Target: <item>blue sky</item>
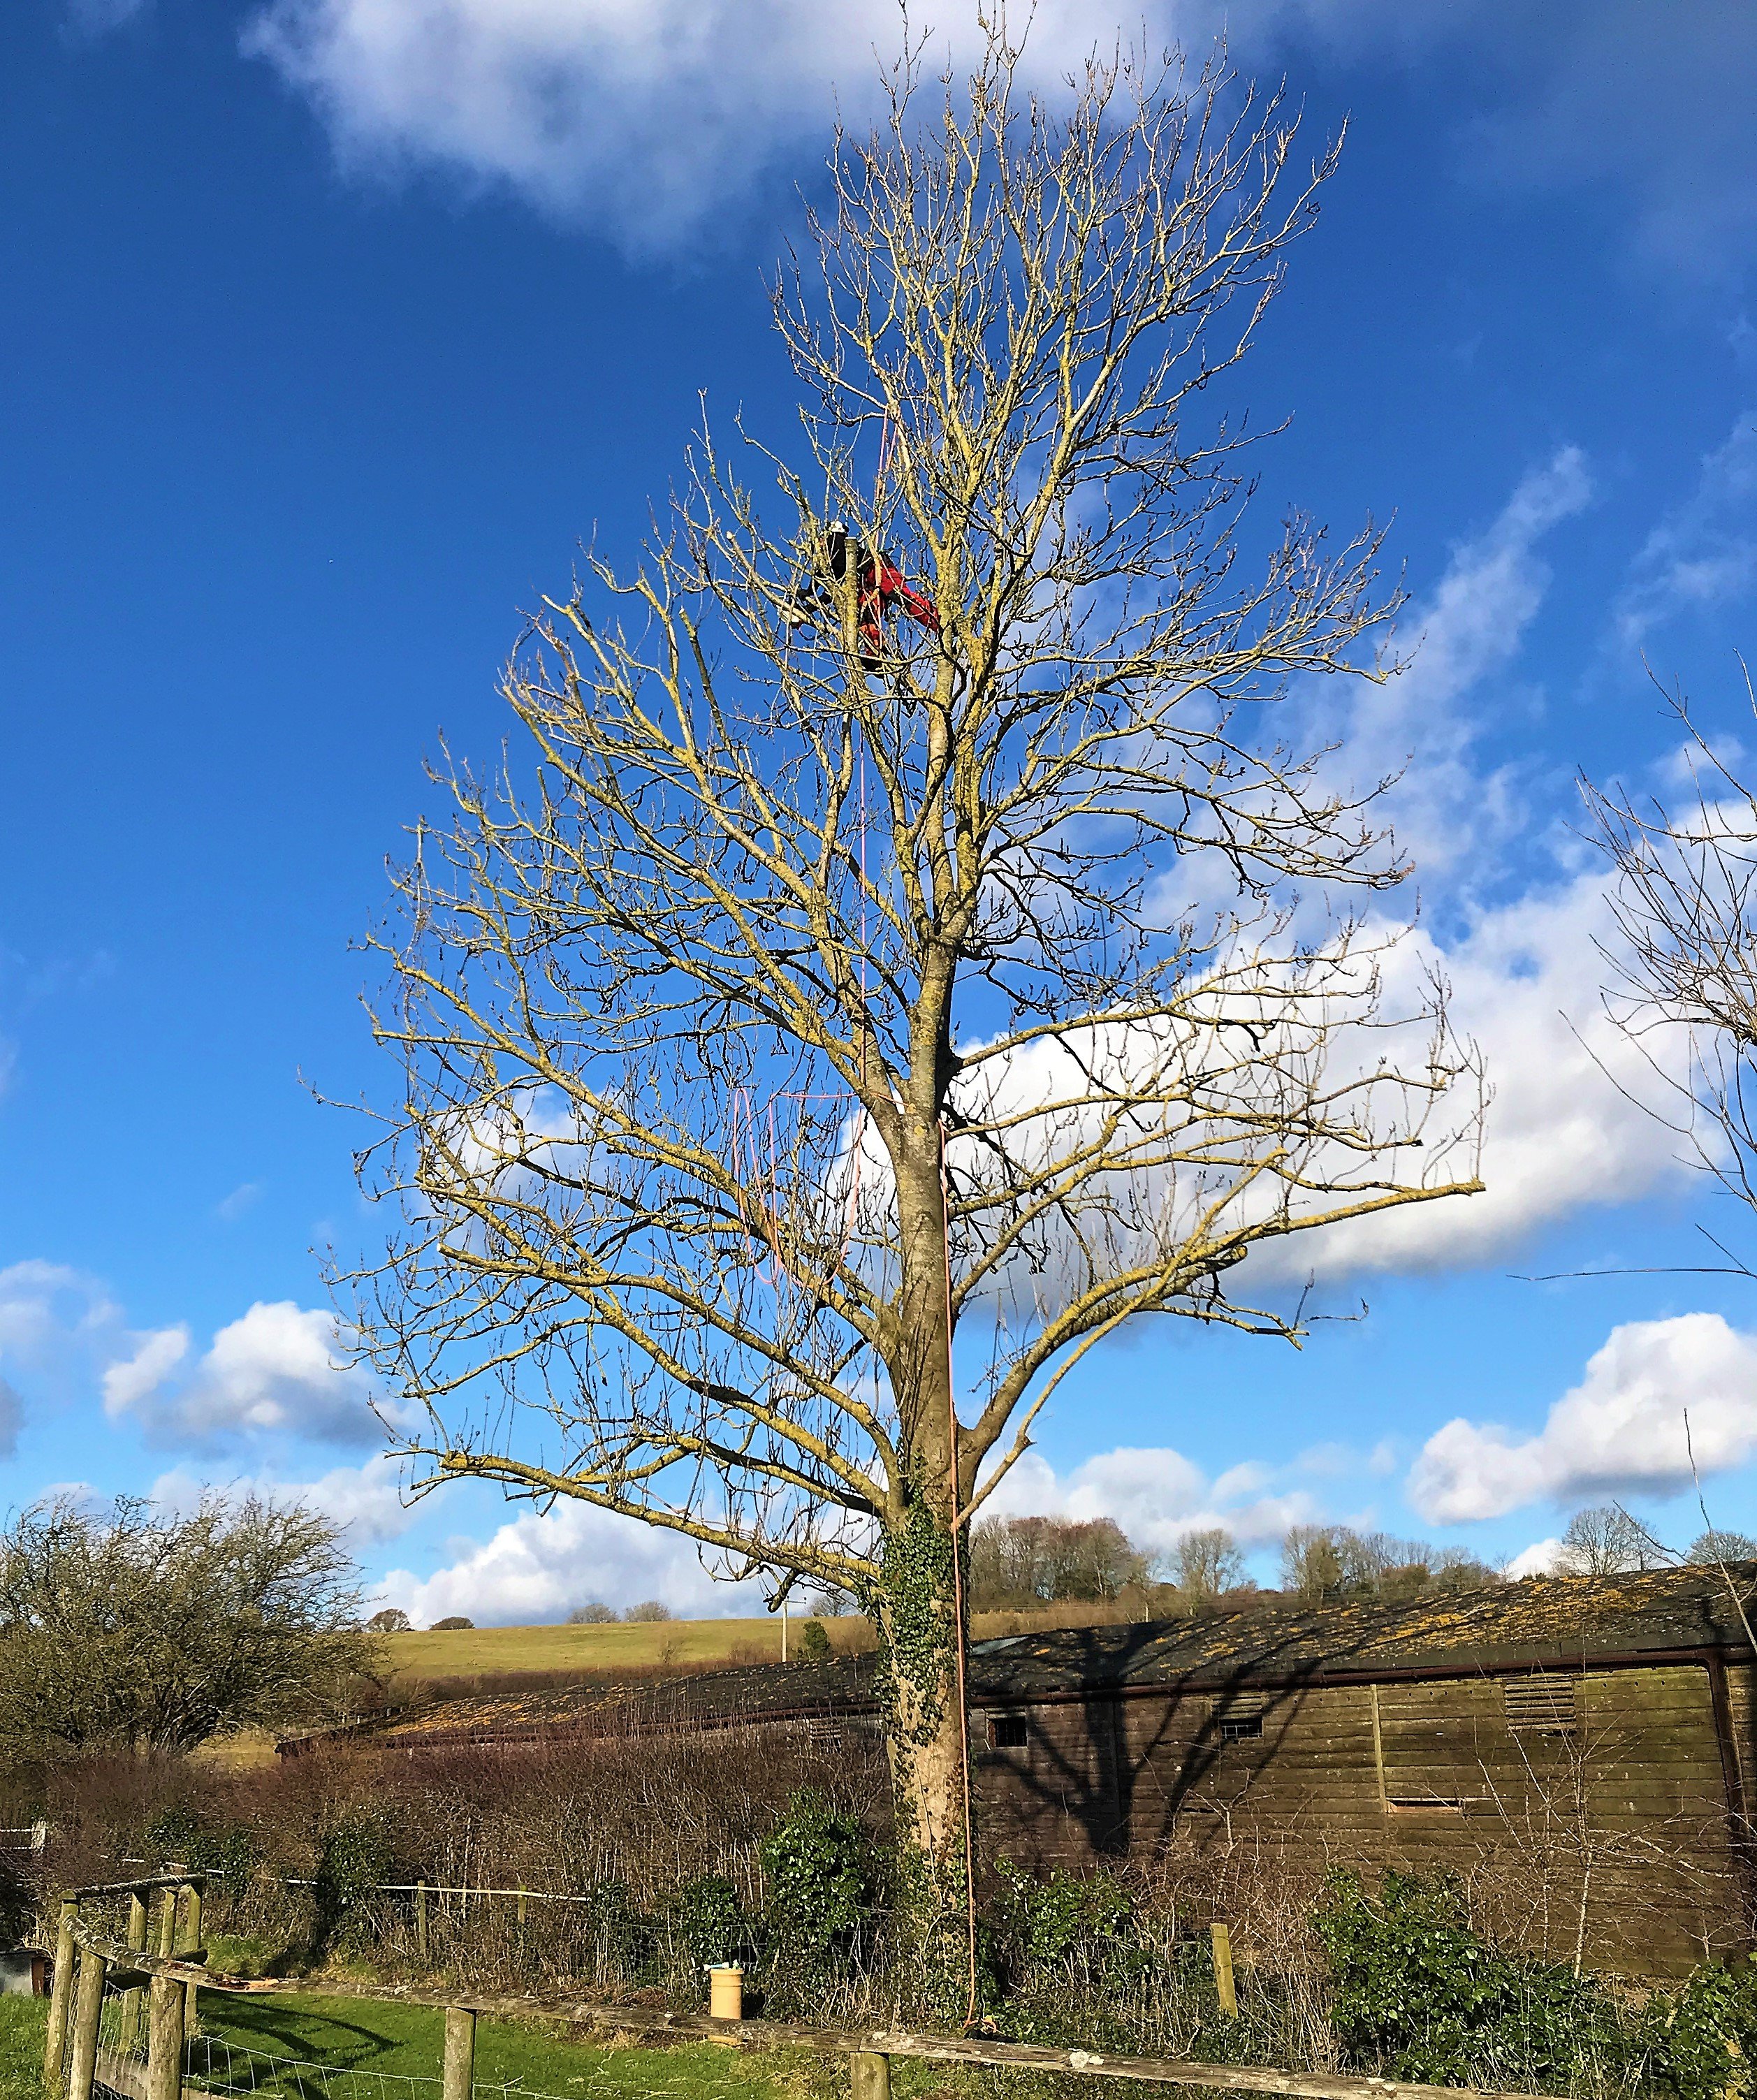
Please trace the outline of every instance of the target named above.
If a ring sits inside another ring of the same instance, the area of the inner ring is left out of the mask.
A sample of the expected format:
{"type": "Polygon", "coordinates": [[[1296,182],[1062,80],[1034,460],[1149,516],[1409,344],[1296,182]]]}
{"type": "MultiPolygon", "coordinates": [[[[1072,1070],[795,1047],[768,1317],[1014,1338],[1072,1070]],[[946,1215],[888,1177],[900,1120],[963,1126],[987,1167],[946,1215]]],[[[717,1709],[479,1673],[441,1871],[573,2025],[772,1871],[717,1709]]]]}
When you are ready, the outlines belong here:
{"type": "MultiPolygon", "coordinates": [[[[366,1242],[342,1100],[382,1085],[357,1003],[365,966],[350,946],[384,901],[383,860],[435,796],[421,769],[439,737],[487,757],[502,734],[493,677],[524,608],[565,583],[581,538],[626,550],[676,471],[698,402],[785,432],[788,377],[768,332],[761,273],[797,225],[835,101],[858,120],[896,20],[888,4],[593,0],[20,0],[1,18],[0,669],[7,814],[0,901],[0,1404],[9,1502],[68,1482],[187,1497],[203,1480],[303,1488],[346,1519],[374,1579],[421,1617],[547,1617],[589,1596],[726,1608],[685,1552],[583,1511],[520,1516],[472,1485],[404,1511],[354,1376],[334,1370],[316,1248],[366,1242]]],[[[1253,415],[1291,426],[1260,458],[1265,503],[1302,505],[1345,533],[1368,511],[1393,523],[1423,652],[1388,697],[1340,721],[1357,759],[1410,757],[1397,814],[1421,861],[1422,938],[1448,969],[1496,1086],[1486,1197],[1322,1258],[1327,1303],[1371,1307],[1305,1348],[1179,1330],[1125,1336],[1062,1389],[1013,1493],[1036,1507],[1110,1512],[1156,1543],[1217,1514],[1272,1558],[1278,1525],[1334,1515],[1518,1555],[1612,1489],[1686,1539],[1680,1410],[1698,1424],[1716,1520],[1757,1528],[1757,1286],[1689,1274],[1534,1285],[1537,1272],[1698,1260],[1697,1222],[1753,1239],[1594,1065],[1600,876],[1575,835],[1574,770],[1662,786],[1675,743],[1640,658],[1749,745],[1737,655],[1757,629],[1756,16],[1743,4],[1470,1],[1416,11],[1370,0],[1251,0],[1227,15],[1239,68],[1290,83],[1315,137],[1349,123],[1343,165],[1248,372],[1253,415]]],[[[1047,82],[1108,22],[1090,2],[1040,9],[1031,60],[1047,82]]],[[[1153,29],[1205,50],[1219,11],[1157,5],[1153,29]]]]}

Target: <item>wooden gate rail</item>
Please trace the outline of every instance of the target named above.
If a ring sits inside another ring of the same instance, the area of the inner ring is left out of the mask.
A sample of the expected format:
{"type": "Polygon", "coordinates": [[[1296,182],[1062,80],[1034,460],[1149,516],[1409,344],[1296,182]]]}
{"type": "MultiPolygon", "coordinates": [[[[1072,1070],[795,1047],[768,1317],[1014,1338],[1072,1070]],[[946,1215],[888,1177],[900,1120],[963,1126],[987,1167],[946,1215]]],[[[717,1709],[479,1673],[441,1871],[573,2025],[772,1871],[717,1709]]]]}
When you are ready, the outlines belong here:
{"type": "MultiPolygon", "coordinates": [[[[729,2020],[578,1998],[566,1993],[501,1995],[309,1976],[246,1979],[208,1969],[204,1950],[161,1956],[95,1932],[70,1900],[62,1909],[61,1948],[80,1950],[66,2100],[92,2100],[99,2009],[106,1984],[132,1989],[150,1981],[152,2010],[145,2078],[136,2069],[126,2082],[132,2100],[203,2100],[181,2084],[185,2005],[198,1988],[237,1996],[310,1996],[429,2007],[446,2012],[443,2100],[470,2100],[476,2017],[541,2017],[589,2026],[602,2032],[742,2047],[792,2046],[850,2058],[853,2100],[889,2100],[890,2058],[899,2057],[992,2067],[1070,2073],[1233,2092],[1294,2096],[1296,2100],[1545,2100],[1545,2096],[1252,2066],[1150,2058],[892,2028],[828,2028],[749,2019],[729,2020]]],[[[73,1996],[71,1959],[56,1963],[44,2076],[51,2100],[63,2100],[62,2047],[73,1996]]],[[[186,1886],[196,1877],[160,1877],[157,1886],[186,1886]]],[[[143,1884],[125,1883],[104,1893],[130,1893],[143,1884]]]]}

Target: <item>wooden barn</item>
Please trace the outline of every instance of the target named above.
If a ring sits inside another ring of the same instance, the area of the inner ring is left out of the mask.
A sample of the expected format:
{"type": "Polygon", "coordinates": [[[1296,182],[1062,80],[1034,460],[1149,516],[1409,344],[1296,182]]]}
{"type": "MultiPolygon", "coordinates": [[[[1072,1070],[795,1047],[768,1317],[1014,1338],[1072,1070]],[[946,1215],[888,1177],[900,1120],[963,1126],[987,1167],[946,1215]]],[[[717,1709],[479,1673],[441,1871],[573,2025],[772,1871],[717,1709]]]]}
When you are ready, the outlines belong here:
{"type": "MultiPolygon", "coordinates": [[[[1498,1891],[1513,1927],[1552,1952],[1632,1973],[1661,1975],[1751,1944],[1754,1851],[1746,1807],[1753,1789],[1752,1648],[1739,1603],[1719,1572],[1692,1568],[1595,1580],[1552,1578],[1397,1604],[1261,1605],[1190,1619],[1015,1636],[975,1644],[969,1673],[972,1765],[985,1853],[1043,1869],[1163,1855],[1210,1868],[1243,1855],[1303,1885],[1328,1865],[1449,1867],[1498,1891]]],[[[803,1729],[830,1743],[872,1738],[878,1720],[869,1657],[815,1665],[755,1666],[634,1686],[454,1702],[379,1723],[371,1739],[406,1753],[461,1743],[505,1747],[615,1730],[803,1729]]],[[[1757,1586],[1754,1566],[1738,1568],[1739,1596],[1757,1586]]]]}

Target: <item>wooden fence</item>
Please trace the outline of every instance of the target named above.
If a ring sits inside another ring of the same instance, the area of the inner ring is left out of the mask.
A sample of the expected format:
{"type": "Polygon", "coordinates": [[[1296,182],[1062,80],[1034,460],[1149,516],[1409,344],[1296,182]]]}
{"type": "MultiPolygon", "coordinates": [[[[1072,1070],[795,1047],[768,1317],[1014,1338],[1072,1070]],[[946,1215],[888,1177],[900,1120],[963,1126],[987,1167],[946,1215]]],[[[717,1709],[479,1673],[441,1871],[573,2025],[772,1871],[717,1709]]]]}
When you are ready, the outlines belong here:
{"type": "Polygon", "coordinates": [[[497,1996],[313,1977],[249,1979],[212,1970],[199,1943],[205,1877],[172,1871],[135,1882],[77,1890],[61,1905],[45,2055],[44,2085],[49,2100],[91,2100],[97,2088],[135,2100],[210,2100],[201,2089],[183,2085],[185,2036],[193,2027],[197,1991],[255,1996],[311,1996],[434,2007],[445,2014],[442,2100],[471,2100],[477,2017],[545,2017],[658,2042],[700,2040],[737,2047],[790,2045],[850,2059],[851,2100],[890,2100],[891,2060],[898,2056],[961,2065],[1057,2072],[1232,2092],[1294,2096],[1294,2100],[1545,2100],[1541,2097],[1356,2076],[1184,2060],[1151,2059],[1013,2043],[978,2035],[946,2036],[891,2028],[836,2029],[651,2010],[552,1994],[497,1996]],[[123,2034],[138,2036],[143,2009],[148,2045],[143,2074],[136,2060],[99,2051],[99,2037],[105,1992],[122,1993],[123,2034]],[[81,1912],[86,1901],[127,1898],[130,1921],[126,1942],[105,1936],[81,1912]],[[157,1952],[149,1951],[149,1900],[158,1897],[157,1952]]]}

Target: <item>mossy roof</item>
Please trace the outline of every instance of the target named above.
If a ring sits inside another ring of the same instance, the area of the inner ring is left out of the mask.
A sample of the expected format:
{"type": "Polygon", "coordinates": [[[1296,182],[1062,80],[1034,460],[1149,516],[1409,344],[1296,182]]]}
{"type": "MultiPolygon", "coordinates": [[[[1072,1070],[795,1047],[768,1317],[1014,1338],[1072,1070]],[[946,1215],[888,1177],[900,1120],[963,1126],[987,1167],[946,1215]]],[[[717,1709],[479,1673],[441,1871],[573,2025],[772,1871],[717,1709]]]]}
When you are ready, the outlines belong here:
{"type": "MultiPolygon", "coordinates": [[[[1590,1661],[1594,1658],[1697,1648],[1746,1649],[1749,1636],[1720,1572],[1690,1567],[1600,1578],[1544,1578],[1473,1591],[1428,1594],[1406,1602],[1256,1604],[1188,1618],[1018,1635],[977,1643],[970,1651],[969,1691],[973,1704],[1016,1703],[1123,1688],[1163,1686],[1212,1690],[1256,1683],[1590,1661]]],[[[667,1678],[596,1681],[573,1687],[449,1701],[387,1718],[370,1728],[374,1740],[402,1748],[724,1725],[872,1710],[876,1700],[872,1657],[738,1667],[667,1678]]],[[[1757,1615],[1757,1562],[1731,1571],[1757,1615]]]]}

